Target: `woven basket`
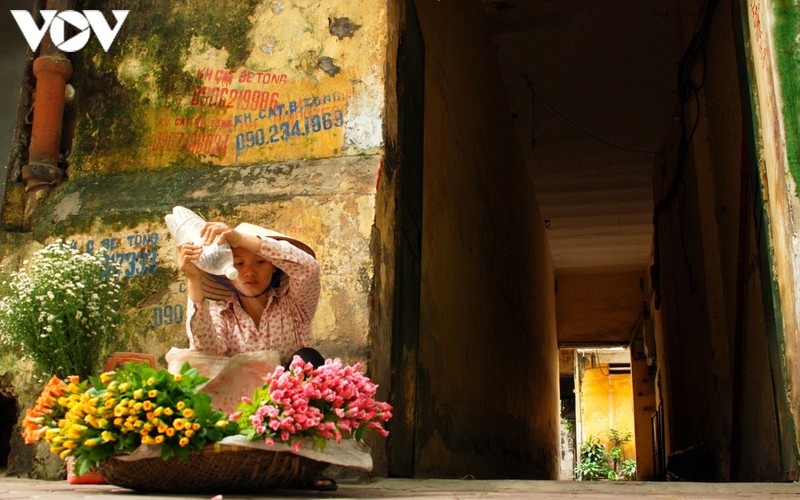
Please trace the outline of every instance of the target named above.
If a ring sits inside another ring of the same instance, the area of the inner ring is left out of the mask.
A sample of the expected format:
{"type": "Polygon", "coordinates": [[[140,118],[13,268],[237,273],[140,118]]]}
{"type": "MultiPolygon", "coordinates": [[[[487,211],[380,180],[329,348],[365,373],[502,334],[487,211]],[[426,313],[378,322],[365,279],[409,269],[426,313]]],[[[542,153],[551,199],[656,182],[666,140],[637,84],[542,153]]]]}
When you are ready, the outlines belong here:
{"type": "Polygon", "coordinates": [[[284,489],[302,487],[325,468],[327,464],[290,453],[223,445],[209,445],[200,452],[191,454],[187,463],[173,457],[166,460],[156,457],[133,460],[107,459],[99,469],[109,484],[143,492],[193,493],[254,492],[272,489],[284,489]]]}

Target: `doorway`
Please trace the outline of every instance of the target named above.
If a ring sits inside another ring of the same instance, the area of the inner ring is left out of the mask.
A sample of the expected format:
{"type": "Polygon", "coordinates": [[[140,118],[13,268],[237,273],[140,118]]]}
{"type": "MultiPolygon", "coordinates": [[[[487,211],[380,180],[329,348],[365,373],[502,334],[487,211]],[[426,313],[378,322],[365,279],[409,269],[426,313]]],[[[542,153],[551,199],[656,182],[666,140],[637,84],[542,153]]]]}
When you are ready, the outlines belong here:
{"type": "Polygon", "coordinates": [[[588,479],[631,480],[636,479],[636,441],[633,386],[630,351],[626,347],[612,348],[571,349],[573,360],[574,400],[575,470],[574,479],[588,479]]]}

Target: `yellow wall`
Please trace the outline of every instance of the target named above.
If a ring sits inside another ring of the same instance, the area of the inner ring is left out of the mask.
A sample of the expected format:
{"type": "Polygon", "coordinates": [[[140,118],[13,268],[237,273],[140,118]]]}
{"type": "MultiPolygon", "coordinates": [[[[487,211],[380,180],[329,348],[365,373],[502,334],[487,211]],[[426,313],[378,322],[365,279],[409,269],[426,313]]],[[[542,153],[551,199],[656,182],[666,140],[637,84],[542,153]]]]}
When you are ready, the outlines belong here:
{"type": "MultiPolygon", "coordinates": [[[[614,428],[623,435],[628,431],[634,432],[634,423],[631,374],[609,374],[609,366],[605,362],[594,368],[586,367],[583,372],[580,392],[582,423],[582,434],[579,440],[584,441],[590,436],[596,436],[610,449],[608,434],[609,429],[614,428]]],[[[625,459],[635,459],[635,437],[623,447],[623,454],[625,459]]]]}

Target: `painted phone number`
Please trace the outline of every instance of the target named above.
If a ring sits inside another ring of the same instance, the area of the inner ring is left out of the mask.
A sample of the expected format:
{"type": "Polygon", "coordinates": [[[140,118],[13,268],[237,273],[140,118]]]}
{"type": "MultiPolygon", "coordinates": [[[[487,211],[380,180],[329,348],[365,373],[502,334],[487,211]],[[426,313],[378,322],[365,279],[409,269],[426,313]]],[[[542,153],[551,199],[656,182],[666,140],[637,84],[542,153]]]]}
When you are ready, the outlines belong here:
{"type": "Polygon", "coordinates": [[[287,142],[291,139],[343,127],[343,112],[339,109],[331,111],[304,117],[301,119],[285,121],[281,123],[271,125],[265,129],[260,128],[236,134],[236,155],[248,149],[274,143],[287,142]]]}

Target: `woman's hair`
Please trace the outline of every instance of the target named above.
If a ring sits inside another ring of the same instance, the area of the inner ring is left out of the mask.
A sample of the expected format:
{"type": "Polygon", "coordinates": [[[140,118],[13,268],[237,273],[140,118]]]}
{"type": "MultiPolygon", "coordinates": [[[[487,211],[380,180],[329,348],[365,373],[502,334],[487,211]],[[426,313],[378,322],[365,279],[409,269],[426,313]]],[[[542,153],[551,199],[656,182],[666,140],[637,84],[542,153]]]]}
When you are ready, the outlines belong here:
{"type": "Polygon", "coordinates": [[[284,273],[282,270],[276,267],[274,272],[270,283],[268,287],[268,289],[277,288],[280,286],[280,283],[284,273]]]}
{"type": "Polygon", "coordinates": [[[323,357],[315,348],[305,347],[298,350],[294,353],[289,361],[284,366],[287,370],[294,356],[298,356],[306,363],[311,363],[314,368],[316,368],[325,364],[325,360],[323,357]]]}

